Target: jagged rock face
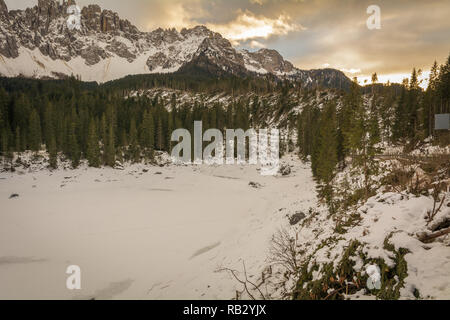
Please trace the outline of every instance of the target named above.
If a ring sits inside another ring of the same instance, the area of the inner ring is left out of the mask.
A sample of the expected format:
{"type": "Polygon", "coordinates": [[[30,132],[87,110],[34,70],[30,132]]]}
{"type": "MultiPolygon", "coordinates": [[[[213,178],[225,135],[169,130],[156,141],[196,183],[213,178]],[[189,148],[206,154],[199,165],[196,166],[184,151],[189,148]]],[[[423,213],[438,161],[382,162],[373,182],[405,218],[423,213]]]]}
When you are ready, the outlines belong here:
{"type": "Polygon", "coordinates": [[[5,2],[3,1],[5,0],[0,0],[0,15],[3,16],[7,16],[8,14],[8,9],[5,2]]]}
{"type": "Polygon", "coordinates": [[[244,55],[246,64],[257,70],[262,67],[262,69],[270,73],[277,75],[284,75],[289,74],[296,71],[294,67],[290,62],[284,60],[282,56],[275,50],[265,49],[261,49],[256,52],[250,52],[246,50],[241,51],[244,55]]]}
{"type": "Polygon", "coordinates": [[[57,0],[38,0],[36,7],[8,12],[4,0],[0,0],[0,75],[12,76],[23,75],[33,77],[49,78],[61,75],[79,75],[82,80],[103,82],[133,74],[174,72],[178,70],[190,70],[194,67],[215,74],[256,75],[270,73],[280,77],[303,81],[309,86],[319,82],[315,77],[330,78],[328,83],[336,83],[337,74],[329,71],[319,74],[308,71],[301,71],[288,62],[275,50],[263,49],[256,52],[237,51],[227,39],[203,26],[178,31],[174,29],[158,29],[151,32],[141,32],[127,20],[120,19],[118,14],[109,10],[103,10],[99,5],[89,5],[81,10],[81,30],[69,30],[67,23],[69,6],[75,4],[74,0],[66,0],[61,3],[57,0]]]}
{"type": "Polygon", "coordinates": [[[240,75],[246,73],[243,56],[234,49],[229,41],[224,39],[220,34],[216,33],[211,36],[207,38],[206,37],[199,47],[195,55],[198,56],[203,56],[207,58],[209,62],[215,65],[219,66],[225,71],[229,73],[240,75]]]}
{"type": "Polygon", "coordinates": [[[8,9],[4,0],[0,0],[0,55],[8,57],[18,57],[18,46],[15,38],[9,35],[7,31],[7,27],[9,24],[9,16],[8,9]]]}

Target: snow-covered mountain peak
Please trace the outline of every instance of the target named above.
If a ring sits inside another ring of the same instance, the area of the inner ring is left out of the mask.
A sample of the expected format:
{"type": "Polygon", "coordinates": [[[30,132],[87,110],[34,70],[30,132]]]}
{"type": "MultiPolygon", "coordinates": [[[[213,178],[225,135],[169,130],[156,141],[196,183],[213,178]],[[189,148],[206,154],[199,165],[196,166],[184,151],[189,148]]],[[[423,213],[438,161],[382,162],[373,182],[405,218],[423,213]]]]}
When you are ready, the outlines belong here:
{"type": "Polygon", "coordinates": [[[103,82],[124,77],[128,75],[155,73],[170,73],[178,71],[181,67],[196,64],[198,68],[207,66],[208,72],[229,73],[237,75],[259,75],[266,74],[303,81],[308,85],[315,84],[314,76],[306,71],[301,71],[285,60],[276,50],[264,49],[254,52],[243,50],[236,50],[228,40],[204,26],[198,26],[180,30],[159,28],[150,32],[143,32],[127,20],[121,19],[117,13],[104,9],[97,5],[89,5],[81,9],[81,30],[71,30],[67,27],[68,9],[76,1],[38,0],[34,7],[23,10],[8,11],[4,0],[0,0],[0,75],[12,77],[19,75],[38,78],[59,78],[74,75],[85,81],[103,82]]]}

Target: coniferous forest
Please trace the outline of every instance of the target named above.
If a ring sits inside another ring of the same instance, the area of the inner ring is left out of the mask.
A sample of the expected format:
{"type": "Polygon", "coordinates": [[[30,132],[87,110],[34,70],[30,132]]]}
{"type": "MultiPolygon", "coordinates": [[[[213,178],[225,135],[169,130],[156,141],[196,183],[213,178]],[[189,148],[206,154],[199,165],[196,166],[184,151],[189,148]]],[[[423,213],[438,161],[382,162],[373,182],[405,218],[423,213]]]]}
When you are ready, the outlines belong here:
{"type": "MultiPolygon", "coordinates": [[[[226,77],[218,79],[202,75],[173,74],[132,76],[101,85],[94,83],[84,83],[74,78],[63,80],[37,80],[17,78],[0,78],[0,148],[5,159],[11,158],[13,152],[48,150],[51,164],[55,168],[57,155],[61,154],[72,161],[73,167],[77,167],[82,159],[87,159],[91,166],[114,166],[117,161],[139,162],[143,158],[151,160],[155,150],[170,152],[172,145],[169,137],[174,129],[181,128],[192,130],[194,120],[203,121],[203,129],[218,128],[247,129],[251,126],[258,127],[269,122],[264,116],[264,105],[258,98],[248,99],[236,99],[234,103],[209,105],[205,103],[181,104],[175,93],[170,98],[170,108],[166,108],[158,96],[150,98],[143,94],[131,95],[130,93],[152,88],[164,88],[195,92],[212,93],[225,92],[233,96],[251,92],[256,95],[278,95],[276,105],[271,107],[277,110],[277,116],[289,111],[296,103],[288,98],[294,90],[304,96],[327,91],[319,87],[312,89],[302,89],[300,84],[289,82],[277,82],[272,79],[226,77]]],[[[417,70],[413,70],[410,81],[406,80],[401,84],[377,84],[377,76],[373,76],[373,84],[361,88],[355,81],[348,91],[337,91],[325,106],[309,105],[300,112],[297,119],[289,119],[297,128],[299,153],[305,158],[310,155],[315,176],[326,185],[331,181],[337,165],[342,167],[346,156],[354,156],[365,167],[367,177],[371,174],[371,163],[378,152],[377,145],[382,141],[405,144],[413,148],[433,134],[442,143],[448,143],[448,132],[434,132],[434,114],[450,112],[450,58],[440,67],[436,61],[432,67],[428,88],[424,91],[420,86],[417,70]]]]}

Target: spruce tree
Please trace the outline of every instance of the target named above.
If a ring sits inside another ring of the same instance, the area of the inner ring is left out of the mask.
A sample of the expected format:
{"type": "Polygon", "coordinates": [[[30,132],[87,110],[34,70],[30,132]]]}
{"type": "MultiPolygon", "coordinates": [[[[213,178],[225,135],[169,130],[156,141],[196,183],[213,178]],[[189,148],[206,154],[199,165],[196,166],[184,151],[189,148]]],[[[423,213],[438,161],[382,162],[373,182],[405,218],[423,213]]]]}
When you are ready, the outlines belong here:
{"type": "Polygon", "coordinates": [[[355,166],[361,168],[364,176],[364,192],[366,200],[369,196],[371,191],[371,181],[370,177],[378,172],[378,166],[375,157],[379,151],[376,145],[379,141],[378,128],[378,124],[374,117],[371,117],[369,113],[365,109],[360,98],[357,98],[358,103],[353,106],[351,116],[350,127],[346,128],[345,135],[347,146],[355,166]]]}
{"type": "Polygon", "coordinates": [[[129,146],[130,158],[133,163],[138,163],[140,160],[140,152],[137,133],[136,123],[134,118],[131,119],[130,127],[129,146]]]}
{"type": "Polygon", "coordinates": [[[47,101],[45,107],[44,123],[45,141],[46,144],[49,144],[52,136],[55,135],[55,128],[53,118],[53,107],[52,103],[47,101]]]}
{"type": "Polygon", "coordinates": [[[55,136],[51,136],[50,140],[48,143],[49,160],[49,164],[51,168],[56,169],[57,167],[57,153],[56,140],[55,136]]]}
{"type": "Polygon", "coordinates": [[[18,152],[22,152],[21,136],[20,127],[17,127],[15,133],[15,151],[18,152]]]}
{"type": "Polygon", "coordinates": [[[102,156],[103,164],[106,164],[107,162],[107,151],[108,135],[106,119],[105,113],[104,115],[103,113],[100,124],[100,129],[102,144],[102,156]]]}
{"type": "Polygon", "coordinates": [[[115,166],[115,155],[116,157],[115,146],[114,127],[113,123],[109,123],[108,134],[108,138],[106,148],[106,165],[113,167],[115,166]]]}
{"type": "Polygon", "coordinates": [[[1,141],[1,150],[3,158],[5,161],[9,149],[8,140],[8,136],[6,128],[3,128],[1,132],[0,143],[1,141]]]}
{"type": "Polygon", "coordinates": [[[331,212],[334,212],[333,203],[333,191],[332,182],[335,176],[336,170],[336,166],[338,162],[337,150],[338,146],[337,135],[336,108],[335,103],[329,103],[323,110],[319,126],[317,144],[317,157],[315,157],[317,164],[315,165],[316,169],[316,174],[320,182],[319,193],[326,201],[330,208],[331,212]]]}
{"type": "Polygon", "coordinates": [[[89,163],[89,166],[94,167],[100,167],[100,155],[99,140],[98,138],[96,125],[94,120],[92,118],[89,125],[89,129],[87,145],[87,152],[86,156],[89,163]]]}
{"type": "Polygon", "coordinates": [[[156,140],[157,148],[159,151],[163,151],[164,149],[164,139],[165,141],[163,127],[161,116],[159,117],[158,118],[158,122],[156,136],[156,140]]]}
{"type": "Polygon", "coordinates": [[[69,132],[69,138],[68,136],[69,143],[69,150],[70,158],[72,162],[72,167],[76,168],[80,165],[81,154],[79,145],[76,132],[76,125],[75,121],[70,123],[69,132]]]}
{"type": "Polygon", "coordinates": [[[151,159],[153,159],[154,150],[155,144],[155,130],[154,119],[151,111],[144,111],[143,120],[141,127],[141,143],[143,147],[145,150],[146,156],[151,159]]]}
{"type": "Polygon", "coordinates": [[[29,138],[30,148],[32,151],[36,151],[36,152],[40,150],[42,138],[41,140],[41,131],[40,118],[36,110],[34,108],[30,116],[29,125],[29,138]]]}
{"type": "Polygon", "coordinates": [[[167,136],[166,134],[167,139],[167,143],[166,144],[167,146],[167,150],[169,154],[172,152],[172,144],[171,137],[174,130],[174,123],[172,115],[169,115],[168,119],[167,132],[167,136]]]}

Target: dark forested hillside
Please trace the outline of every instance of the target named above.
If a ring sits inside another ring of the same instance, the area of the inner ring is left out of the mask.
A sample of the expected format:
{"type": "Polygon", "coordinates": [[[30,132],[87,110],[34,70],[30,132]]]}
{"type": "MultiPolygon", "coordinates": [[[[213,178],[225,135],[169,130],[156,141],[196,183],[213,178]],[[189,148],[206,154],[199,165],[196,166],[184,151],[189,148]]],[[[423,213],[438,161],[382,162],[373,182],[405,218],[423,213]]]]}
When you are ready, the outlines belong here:
{"type": "MultiPolygon", "coordinates": [[[[0,145],[2,154],[7,158],[11,158],[13,152],[47,149],[55,166],[57,153],[61,152],[77,166],[82,158],[87,158],[92,166],[108,165],[114,166],[117,160],[139,161],[143,157],[151,159],[154,150],[171,151],[170,133],[177,128],[192,128],[194,120],[203,120],[203,128],[241,128],[246,129],[250,126],[266,125],[271,122],[263,108],[269,108],[259,99],[236,99],[231,103],[216,103],[212,106],[202,103],[182,104],[176,94],[171,95],[169,109],[159,96],[151,97],[131,93],[150,88],[162,88],[178,90],[182,92],[227,93],[232,97],[251,92],[256,97],[269,94],[277,97],[270,107],[273,112],[270,116],[280,119],[303,101],[329,89],[305,89],[295,82],[279,81],[269,78],[242,78],[234,76],[212,77],[208,74],[179,72],[175,74],[131,76],[101,85],[94,83],[85,83],[72,78],[64,80],[37,80],[18,78],[0,78],[0,145]]],[[[435,135],[443,143],[448,143],[448,132],[434,132],[434,114],[450,112],[450,58],[443,66],[433,65],[429,88],[424,91],[419,86],[416,70],[412,74],[411,81],[398,85],[384,85],[376,84],[363,88],[354,83],[348,92],[337,93],[326,105],[309,103],[297,111],[298,146],[303,157],[311,156],[314,174],[324,183],[324,191],[332,178],[336,167],[343,166],[345,157],[349,155],[356,156],[364,167],[368,176],[371,172],[370,163],[378,152],[376,147],[379,142],[400,143],[415,146],[431,135],[435,135]]],[[[280,122],[284,126],[290,125],[292,121],[280,122]]]]}
{"type": "Polygon", "coordinates": [[[386,85],[376,84],[376,78],[374,74],[374,84],[363,88],[359,87],[355,81],[349,92],[345,96],[338,107],[337,101],[331,101],[325,106],[312,105],[304,108],[298,117],[298,144],[302,157],[311,157],[313,173],[320,184],[319,193],[328,203],[333,211],[333,194],[332,182],[338,172],[346,166],[346,157],[351,157],[353,165],[361,168],[364,179],[364,190],[360,191],[366,200],[372,193],[370,178],[378,173],[376,157],[383,151],[379,146],[386,145],[394,146],[399,145],[404,147],[404,151],[410,151],[419,147],[432,136],[434,143],[446,146],[450,144],[450,131],[434,131],[434,122],[435,114],[450,113],[450,97],[449,92],[450,56],[445,64],[439,67],[436,62],[432,68],[429,85],[426,91],[420,88],[418,78],[418,72],[414,68],[409,81],[405,80],[402,85],[386,85]]]}

